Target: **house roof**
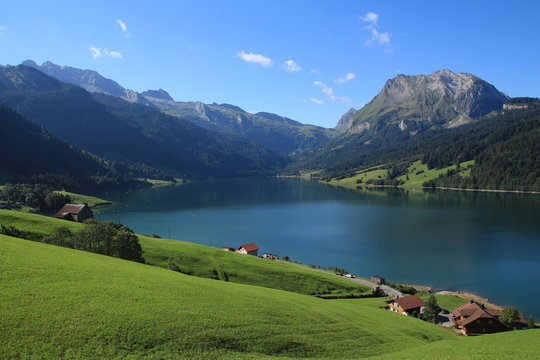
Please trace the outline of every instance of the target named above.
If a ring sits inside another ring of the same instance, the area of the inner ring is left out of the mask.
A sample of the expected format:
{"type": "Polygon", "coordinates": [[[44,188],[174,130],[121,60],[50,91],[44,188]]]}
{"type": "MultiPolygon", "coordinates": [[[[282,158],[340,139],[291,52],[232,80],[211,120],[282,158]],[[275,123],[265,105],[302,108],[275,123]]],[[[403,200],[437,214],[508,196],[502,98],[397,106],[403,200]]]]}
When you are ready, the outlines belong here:
{"type": "Polygon", "coordinates": [[[498,320],[499,316],[501,315],[501,311],[495,309],[491,309],[483,308],[479,305],[475,303],[467,303],[453,310],[452,313],[457,316],[461,316],[464,318],[458,321],[460,325],[465,326],[481,318],[485,318],[498,320]]]}
{"type": "Polygon", "coordinates": [[[69,214],[77,214],[85,208],[87,206],[84,204],[65,204],[55,215],[55,217],[60,218],[64,218],[69,214]]]}
{"type": "Polygon", "coordinates": [[[247,252],[258,251],[259,249],[255,243],[248,243],[250,244],[245,244],[240,246],[239,249],[244,248],[247,252]]]}
{"type": "Polygon", "coordinates": [[[424,301],[418,296],[417,295],[414,295],[410,296],[404,297],[389,301],[390,302],[394,302],[394,301],[405,311],[423,306],[425,305],[424,301]]]}
{"type": "Polygon", "coordinates": [[[489,315],[494,317],[498,317],[501,315],[501,311],[495,309],[491,309],[483,308],[479,305],[475,303],[467,303],[453,310],[452,311],[453,314],[457,316],[469,317],[474,315],[478,310],[481,310],[489,315]]]}

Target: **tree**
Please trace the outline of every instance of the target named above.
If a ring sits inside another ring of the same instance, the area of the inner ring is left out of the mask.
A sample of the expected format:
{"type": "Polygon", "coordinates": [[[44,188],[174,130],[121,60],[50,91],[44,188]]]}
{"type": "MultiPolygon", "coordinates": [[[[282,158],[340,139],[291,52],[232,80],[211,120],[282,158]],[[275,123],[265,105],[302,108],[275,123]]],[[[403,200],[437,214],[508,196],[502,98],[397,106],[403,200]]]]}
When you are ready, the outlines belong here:
{"type": "Polygon", "coordinates": [[[423,319],[428,322],[437,323],[437,315],[440,311],[440,307],[438,305],[436,297],[432,294],[431,294],[425,304],[423,316],[423,319]]]}
{"type": "Polygon", "coordinates": [[[502,313],[499,319],[500,321],[508,327],[513,327],[514,323],[518,321],[520,318],[520,314],[516,307],[510,306],[508,307],[504,307],[502,311],[502,313]]]}
{"type": "Polygon", "coordinates": [[[45,196],[45,203],[49,209],[53,211],[53,212],[57,212],[60,209],[66,204],[71,202],[71,198],[67,195],[63,195],[55,192],[51,192],[45,196]]]}
{"type": "Polygon", "coordinates": [[[142,249],[135,233],[127,227],[121,224],[110,222],[98,223],[94,221],[85,222],[83,227],[73,235],[73,242],[74,248],[133,261],[144,262],[142,255],[142,249]]]}
{"type": "Polygon", "coordinates": [[[284,261],[291,261],[289,257],[290,256],[285,255],[283,258],[284,261]]]}
{"type": "Polygon", "coordinates": [[[529,315],[527,323],[527,328],[532,329],[534,329],[536,326],[534,318],[532,315],[529,315]]]}

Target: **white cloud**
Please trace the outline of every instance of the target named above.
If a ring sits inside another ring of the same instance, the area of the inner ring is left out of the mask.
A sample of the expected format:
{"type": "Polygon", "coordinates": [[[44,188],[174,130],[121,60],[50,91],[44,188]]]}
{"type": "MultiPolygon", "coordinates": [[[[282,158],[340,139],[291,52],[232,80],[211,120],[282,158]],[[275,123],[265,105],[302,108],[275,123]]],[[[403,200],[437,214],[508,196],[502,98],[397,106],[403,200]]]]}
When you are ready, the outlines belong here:
{"type": "Polygon", "coordinates": [[[8,28],[4,26],[0,26],[0,35],[1,37],[3,32],[8,30],[8,28]]]}
{"type": "Polygon", "coordinates": [[[367,29],[371,31],[372,37],[364,42],[365,46],[369,46],[373,44],[374,43],[378,43],[379,45],[386,46],[390,44],[390,42],[391,34],[387,32],[382,33],[380,32],[375,28],[371,27],[372,28],[367,29]]]}
{"type": "Polygon", "coordinates": [[[302,66],[301,68],[294,60],[286,60],[282,65],[283,69],[288,72],[297,72],[302,70],[302,66]]]}
{"type": "Polygon", "coordinates": [[[377,24],[379,16],[379,14],[372,12],[367,12],[365,15],[360,17],[362,21],[367,23],[371,23],[375,25],[377,24]]]}
{"type": "Polygon", "coordinates": [[[323,104],[324,102],[323,100],[315,98],[310,98],[309,100],[313,103],[319,105],[323,104]]]}
{"type": "Polygon", "coordinates": [[[314,68],[310,70],[310,73],[314,74],[318,74],[321,72],[319,71],[321,70],[314,68]]]}
{"type": "Polygon", "coordinates": [[[122,53],[118,51],[110,51],[106,48],[90,47],[89,50],[90,51],[93,58],[98,59],[104,57],[110,57],[120,59],[124,58],[123,57],[122,53]]]}
{"type": "MultiPolygon", "coordinates": [[[[386,47],[390,45],[391,38],[391,34],[388,32],[383,32],[379,29],[378,22],[379,18],[379,14],[372,12],[367,12],[365,15],[360,17],[361,21],[367,24],[367,25],[363,27],[363,30],[369,31],[371,34],[371,38],[365,41],[364,44],[366,46],[370,46],[376,44],[386,47]]],[[[394,51],[391,49],[389,50],[385,50],[386,53],[390,53],[394,51]]]]}
{"type": "Polygon", "coordinates": [[[355,79],[356,75],[353,73],[347,73],[341,78],[336,79],[335,82],[339,84],[341,84],[349,82],[355,79]]]}
{"type": "Polygon", "coordinates": [[[350,102],[350,101],[349,97],[339,97],[334,94],[334,90],[330,87],[323,83],[319,81],[317,81],[313,83],[313,84],[319,87],[324,94],[326,94],[331,101],[335,101],[350,102]]]}
{"type": "Polygon", "coordinates": [[[248,53],[247,53],[242,50],[242,51],[237,52],[236,56],[240,58],[246,62],[259,64],[260,65],[264,67],[272,67],[273,63],[271,59],[260,54],[248,53]]]}
{"type": "Polygon", "coordinates": [[[125,22],[119,19],[116,20],[117,23],[120,27],[126,38],[127,36],[128,38],[132,36],[131,32],[128,31],[127,26],[125,22]]]}

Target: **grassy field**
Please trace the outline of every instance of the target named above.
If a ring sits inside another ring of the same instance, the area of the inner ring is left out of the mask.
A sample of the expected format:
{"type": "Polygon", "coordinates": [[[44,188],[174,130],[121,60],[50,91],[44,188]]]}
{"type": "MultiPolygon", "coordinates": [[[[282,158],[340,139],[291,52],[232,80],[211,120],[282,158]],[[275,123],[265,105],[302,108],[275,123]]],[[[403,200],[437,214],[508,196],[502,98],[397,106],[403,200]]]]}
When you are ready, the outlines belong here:
{"type": "MultiPolygon", "coordinates": [[[[456,169],[456,165],[440,169],[428,169],[427,165],[418,160],[412,164],[408,169],[407,174],[399,177],[396,179],[405,181],[405,184],[401,187],[408,187],[415,188],[422,187],[423,183],[430,180],[437,178],[439,175],[444,174],[451,169],[456,169]]],[[[474,165],[474,159],[460,164],[463,169],[460,173],[461,176],[468,176],[470,173],[470,169],[465,169],[470,165],[474,165]]]]}
{"type": "Polygon", "coordinates": [[[65,195],[69,195],[70,198],[73,203],[80,203],[78,204],[86,203],[91,207],[93,207],[112,204],[112,202],[106,200],[91,196],[79,194],[63,191],[54,191],[57,193],[65,195]]]}
{"type": "MultiPolygon", "coordinates": [[[[468,301],[463,299],[456,296],[450,295],[441,295],[435,294],[436,299],[439,306],[444,309],[451,311],[456,308],[466,303],[468,301]]],[[[425,301],[429,298],[430,294],[421,294],[420,297],[425,301]]]]}
{"type": "Polygon", "coordinates": [[[400,360],[404,359],[427,360],[431,360],[435,359],[440,360],[493,360],[524,359],[540,359],[540,329],[534,329],[501,333],[474,337],[461,337],[453,340],[443,341],[427,345],[417,349],[409,348],[400,352],[374,357],[369,359],[388,360],[400,360]]]}
{"type": "Polygon", "coordinates": [[[164,359],[187,358],[265,358],[271,354],[281,357],[353,358],[397,351],[455,337],[437,326],[376,308],[378,303],[373,299],[335,302],[283,291],[193,277],[160,268],[74,250],[0,236],[0,291],[2,298],[0,305],[0,352],[7,358],[108,358],[149,358],[164,359]]]}
{"type": "Polygon", "coordinates": [[[539,353],[540,331],[524,331],[472,338],[459,337],[451,331],[422,321],[379,309],[382,299],[324,300],[309,296],[271,289],[194,277],[164,269],[109,257],[12,238],[0,235],[0,319],[0,353],[6,359],[142,359],[260,359],[281,358],[355,359],[378,356],[382,359],[512,359],[535,358],[539,353]]]}
{"type": "Polygon", "coordinates": [[[357,184],[360,179],[365,187],[365,182],[369,180],[380,180],[386,178],[389,170],[383,169],[379,169],[379,166],[373,168],[357,172],[355,176],[342,179],[339,180],[333,179],[326,183],[333,185],[337,185],[347,187],[356,188],[357,184]]]}
{"type": "MultiPolygon", "coordinates": [[[[406,174],[395,179],[404,181],[405,183],[398,187],[409,188],[421,188],[424,182],[435,179],[441,174],[445,174],[448,170],[457,168],[455,165],[441,169],[428,169],[427,165],[418,160],[410,165],[406,174]]],[[[379,168],[384,165],[379,165],[379,166],[357,172],[354,176],[342,179],[333,179],[330,181],[324,183],[352,188],[356,188],[358,185],[358,180],[362,180],[361,186],[370,186],[365,184],[367,180],[381,180],[386,178],[388,174],[388,170],[379,168]]],[[[459,174],[462,176],[469,176],[471,170],[466,168],[470,165],[474,165],[474,160],[460,163],[460,165],[463,169],[459,174]]]]}
{"type": "MultiPolygon", "coordinates": [[[[224,251],[220,249],[188,242],[139,236],[140,242],[144,252],[144,257],[150,264],[162,267],[168,267],[169,258],[175,258],[182,271],[199,277],[226,279],[233,282],[256,285],[301,293],[314,295],[325,294],[358,294],[372,291],[368,287],[330,274],[315,272],[299,268],[287,262],[281,261],[275,261],[244,255],[224,251]]],[[[62,226],[67,227],[73,232],[78,230],[82,225],[77,223],[34,214],[27,214],[9,210],[0,210],[0,224],[11,225],[21,229],[47,235],[52,229],[62,226]]]]}

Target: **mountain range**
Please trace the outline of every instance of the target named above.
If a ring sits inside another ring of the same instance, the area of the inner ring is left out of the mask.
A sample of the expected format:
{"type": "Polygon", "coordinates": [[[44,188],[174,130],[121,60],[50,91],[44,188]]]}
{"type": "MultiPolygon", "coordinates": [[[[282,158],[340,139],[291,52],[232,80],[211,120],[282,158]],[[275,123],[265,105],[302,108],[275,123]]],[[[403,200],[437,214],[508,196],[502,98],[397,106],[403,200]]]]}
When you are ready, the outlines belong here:
{"type": "MultiPolygon", "coordinates": [[[[235,105],[175,100],[165,89],[149,90],[140,93],[126,88],[94,71],[56,65],[49,61],[39,65],[28,59],[21,66],[0,66],[0,103],[8,106],[28,120],[39,125],[26,129],[34,129],[34,138],[41,136],[66,145],[66,154],[76,151],[69,158],[83,155],[94,173],[115,171],[137,177],[169,178],[180,177],[184,178],[289,174],[298,175],[307,172],[317,172],[322,178],[343,177],[370,166],[403,167],[402,163],[419,158],[434,168],[469,160],[486,159],[486,152],[496,146],[505,146],[499,140],[504,139],[511,144],[509,152],[524,154],[519,141],[531,142],[533,137],[519,138],[525,128],[535,134],[538,99],[511,99],[492,85],[471,74],[441,70],[428,75],[399,75],[387,81],[379,93],[364,107],[347,111],[332,129],[309,125],[278,115],[266,112],[250,113],[235,105]],[[448,139],[462,147],[449,150],[448,139]],[[493,133],[503,134],[494,140],[493,133]]],[[[513,180],[501,180],[497,186],[532,186],[536,180],[531,174],[525,185],[513,180]]],[[[29,168],[20,174],[35,174],[43,169],[28,160],[29,168]]],[[[534,168],[535,159],[529,156],[525,161],[528,169],[534,168]]],[[[62,172],[61,167],[51,166],[54,171],[62,172]]],[[[475,169],[482,169],[482,164],[477,162],[475,169]]],[[[45,145],[43,154],[50,153],[45,145]]],[[[12,171],[3,166],[0,171],[12,171]]]]}
{"type": "Polygon", "coordinates": [[[260,112],[256,114],[249,113],[237,106],[226,104],[206,104],[199,102],[177,102],[164,90],[150,90],[140,93],[123,87],[113,80],[105,78],[95,71],[91,70],[83,70],[67,66],[60,66],[48,61],[39,66],[33,60],[26,60],[21,65],[33,67],[61,81],[79,86],[92,93],[98,93],[118,97],[129,102],[157,108],[166,114],[189,121],[204,128],[253,140],[272,150],[288,155],[320,146],[327,142],[334,134],[333,130],[311,125],[307,125],[275,114],[260,112]]]}

